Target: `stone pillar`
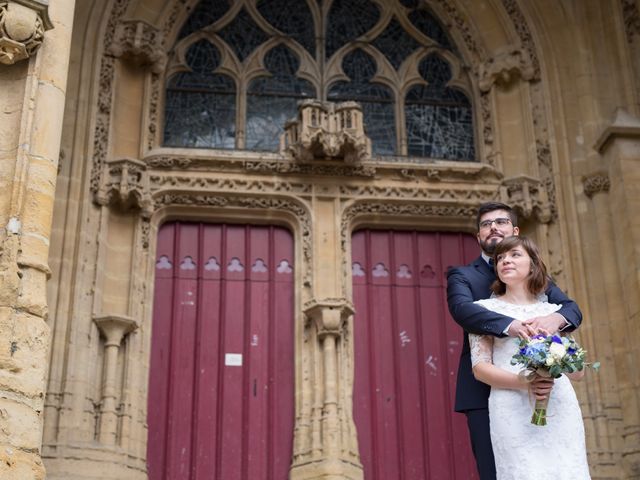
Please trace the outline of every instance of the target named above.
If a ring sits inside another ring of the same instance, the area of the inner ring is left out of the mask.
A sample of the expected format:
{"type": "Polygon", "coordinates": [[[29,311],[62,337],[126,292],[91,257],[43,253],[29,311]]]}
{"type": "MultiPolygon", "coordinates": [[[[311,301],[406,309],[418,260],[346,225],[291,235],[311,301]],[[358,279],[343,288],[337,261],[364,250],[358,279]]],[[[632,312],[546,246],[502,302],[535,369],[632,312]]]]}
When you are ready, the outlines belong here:
{"type": "Polygon", "coordinates": [[[344,297],[344,277],[342,268],[345,252],[341,246],[339,224],[336,220],[339,216],[339,203],[336,199],[337,191],[334,185],[317,185],[314,190],[313,213],[315,220],[313,234],[313,297],[302,306],[306,319],[301,357],[299,396],[296,407],[296,420],[293,462],[290,476],[291,480],[362,480],[363,472],[359,459],[356,432],[352,413],[353,365],[352,318],[354,311],[350,299],[344,297]]]}
{"type": "Polygon", "coordinates": [[[614,338],[614,355],[621,406],[623,448],[622,463],[625,478],[640,479],[640,382],[640,372],[637,367],[640,363],[640,299],[637,294],[640,289],[640,211],[637,207],[640,203],[640,120],[620,109],[616,112],[613,122],[604,130],[595,147],[602,157],[607,169],[606,174],[585,179],[585,193],[591,196],[599,209],[595,214],[609,219],[612,242],[602,244],[601,254],[611,256],[617,264],[619,301],[617,306],[622,310],[622,318],[611,330],[619,336],[618,341],[614,338]],[[598,192],[608,192],[608,209],[604,209],[604,196],[598,192]]]}
{"type": "Polygon", "coordinates": [[[47,309],[45,283],[50,272],[47,265],[58,158],[59,154],[74,5],[74,0],[61,0],[54,2],[50,10],[52,23],[47,14],[48,2],[33,0],[0,1],[0,64],[0,132],[0,219],[0,355],[0,477],[4,480],[27,480],[44,478],[45,473],[40,454],[44,389],[48,365],[49,329],[46,323],[47,309]],[[45,34],[44,29],[56,27],[45,34]]]}
{"type": "Polygon", "coordinates": [[[118,354],[125,335],[138,328],[137,322],[133,318],[117,315],[98,316],[94,320],[105,340],[104,369],[99,427],[98,441],[105,445],[116,445],[116,440],[118,419],[116,385],[118,354]]]}

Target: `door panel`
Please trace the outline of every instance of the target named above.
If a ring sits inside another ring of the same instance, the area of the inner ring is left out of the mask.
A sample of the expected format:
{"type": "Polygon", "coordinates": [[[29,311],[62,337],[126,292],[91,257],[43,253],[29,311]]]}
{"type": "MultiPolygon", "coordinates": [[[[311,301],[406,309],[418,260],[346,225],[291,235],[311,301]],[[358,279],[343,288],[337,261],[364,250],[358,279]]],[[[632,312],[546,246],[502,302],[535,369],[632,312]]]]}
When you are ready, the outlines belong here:
{"type": "Polygon", "coordinates": [[[366,231],[355,232],[352,239],[353,286],[356,314],[354,318],[355,359],[354,415],[366,480],[469,479],[477,478],[464,415],[453,412],[456,376],[463,335],[461,328],[450,318],[446,304],[446,271],[448,267],[469,262],[478,255],[477,241],[469,235],[449,233],[366,231]]]}
{"type": "Polygon", "coordinates": [[[287,479],[291,457],[294,413],[293,377],[294,371],[293,342],[293,239],[289,231],[274,227],[177,223],[162,225],[158,235],[148,410],[148,472],[150,480],[171,479],[287,479]]]}

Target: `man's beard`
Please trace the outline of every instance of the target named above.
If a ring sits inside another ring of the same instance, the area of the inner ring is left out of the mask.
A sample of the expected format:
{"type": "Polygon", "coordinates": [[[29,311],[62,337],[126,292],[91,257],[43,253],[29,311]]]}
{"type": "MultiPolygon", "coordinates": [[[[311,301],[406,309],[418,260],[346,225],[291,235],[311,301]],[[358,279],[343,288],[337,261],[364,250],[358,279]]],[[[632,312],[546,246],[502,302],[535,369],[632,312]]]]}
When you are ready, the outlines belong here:
{"type": "Polygon", "coordinates": [[[494,253],[497,246],[503,239],[504,238],[498,237],[495,237],[488,239],[483,242],[480,243],[481,248],[487,255],[492,256],[494,253]]]}

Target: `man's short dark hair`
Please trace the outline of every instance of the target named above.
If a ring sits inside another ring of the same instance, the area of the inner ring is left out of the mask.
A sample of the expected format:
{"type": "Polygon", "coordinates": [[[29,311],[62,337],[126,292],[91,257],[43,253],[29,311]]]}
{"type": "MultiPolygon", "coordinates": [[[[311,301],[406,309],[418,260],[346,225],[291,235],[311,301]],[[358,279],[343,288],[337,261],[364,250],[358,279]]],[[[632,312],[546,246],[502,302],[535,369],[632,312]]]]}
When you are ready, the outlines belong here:
{"type": "Polygon", "coordinates": [[[476,221],[476,225],[479,232],[479,225],[481,217],[485,214],[492,211],[499,210],[503,210],[507,212],[510,218],[513,227],[517,227],[517,215],[513,209],[509,206],[505,204],[498,202],[487,202],[479,205],[476,221]]]}

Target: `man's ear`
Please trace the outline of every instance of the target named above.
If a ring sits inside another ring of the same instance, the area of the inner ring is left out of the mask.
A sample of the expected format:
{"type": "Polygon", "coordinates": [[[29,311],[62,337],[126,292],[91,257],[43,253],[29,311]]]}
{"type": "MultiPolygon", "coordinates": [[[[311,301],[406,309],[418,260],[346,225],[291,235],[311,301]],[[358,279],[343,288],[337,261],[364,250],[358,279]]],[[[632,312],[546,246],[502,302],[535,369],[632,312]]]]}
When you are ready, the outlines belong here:
{"type": "Polygon", "coordinates": [[[514,227],[513,232],[513,236],[518,236],[519,234],[519,227],[514,227]]]}
{"type": "Polygon", "coordinates": [[[480,239],[479,231],[476,235],[476,238],[479,245],[481,244],[480,239]]]}

